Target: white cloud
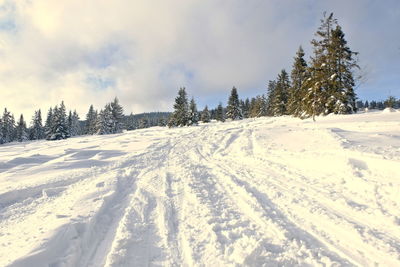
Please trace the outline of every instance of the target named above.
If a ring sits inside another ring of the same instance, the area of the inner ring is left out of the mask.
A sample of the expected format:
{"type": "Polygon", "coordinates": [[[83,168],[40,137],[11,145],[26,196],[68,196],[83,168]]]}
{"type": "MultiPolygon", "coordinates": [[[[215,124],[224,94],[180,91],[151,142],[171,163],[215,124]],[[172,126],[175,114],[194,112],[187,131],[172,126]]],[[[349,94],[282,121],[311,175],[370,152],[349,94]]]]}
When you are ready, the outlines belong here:
{"type": "MultiPolygon", "coordinates": [[[[323,10],[334,11],[343,26],[351,45],[361,52],[361,57],[378,57],[372,61],[362,60],[363,64],[373,65],[373,69],[379,68],[377,45],[382,45],[382,41],[371,42],[371,34],[381,34],[385,38],[397,38],[380,33],[378,26],[367,28],[373,11],[390,28],[392,23],[399,22],[399,4],[393,0],[390,7],[378,6],[371,10],[365,1],[314,1],[308,5],[293,1],[189,0],[185,1],[173,0],[78,0],[27,0],[13,1],[5,0],[0,2],[0,24],[11,20],[15,28],[0,30],[0,108],[6,106],[16,113],[32,114],[35,108],[47,109],[64,99],[68,107],[77,109],[83,118],[91,102],[99,109],[117,94],[128,113],[145,111],[170,109],[178,87],[184,86],[200,100],[227,93],[233,85],[238,86],[240,95],[252,94],[257,87],[259,93],[263,93],[267,81],[274,78],[281,68],[290,68],[297,47],[301,44],[309,51],[309,41],[317,27],[323,10]]],[[[397,58],[383,53],[383,58],[397,58]]],[[[226,99],[214,99],[215,103],[226,99]]]]}

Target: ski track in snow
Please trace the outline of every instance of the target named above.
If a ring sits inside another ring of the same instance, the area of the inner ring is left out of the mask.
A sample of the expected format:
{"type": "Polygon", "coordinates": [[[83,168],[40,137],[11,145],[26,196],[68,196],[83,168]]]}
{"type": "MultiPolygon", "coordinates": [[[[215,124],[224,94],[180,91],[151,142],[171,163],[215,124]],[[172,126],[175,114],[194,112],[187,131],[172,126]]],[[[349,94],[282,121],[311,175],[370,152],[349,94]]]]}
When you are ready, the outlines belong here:
{"type": "Polygon", "coordinates": [[[400,266],[400,113],[372,113],[346,116],[329,116],[314,122],[286,117],[251,119],[236,122],[214,123],[180,129],[153,128],[133,131],[118,135],[81,137],[55,142],[42,141],[0,146],[0,266],[283,266],[301,265],[344,266],[400,266]]]}

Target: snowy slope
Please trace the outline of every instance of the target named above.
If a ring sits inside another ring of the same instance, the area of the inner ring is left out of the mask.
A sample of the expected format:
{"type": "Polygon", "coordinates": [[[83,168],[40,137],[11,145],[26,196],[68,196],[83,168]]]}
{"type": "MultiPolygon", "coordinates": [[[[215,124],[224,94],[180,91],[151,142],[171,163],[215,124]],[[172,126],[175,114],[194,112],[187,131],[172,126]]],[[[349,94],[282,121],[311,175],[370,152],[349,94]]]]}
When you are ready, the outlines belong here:
{"type": "Polygon", "coordinates": [[[0,146],[0,266],[232,266],[317,265],[400,266],[400,112],[385,113],[376,112],[363,114],[319,118],[317,122],[286,117],[251,119],[237,122],[215,123],[179,129],[153,128],[128,132],[120,135],[83,137],[51,142],[14,143],[0,146]]]}

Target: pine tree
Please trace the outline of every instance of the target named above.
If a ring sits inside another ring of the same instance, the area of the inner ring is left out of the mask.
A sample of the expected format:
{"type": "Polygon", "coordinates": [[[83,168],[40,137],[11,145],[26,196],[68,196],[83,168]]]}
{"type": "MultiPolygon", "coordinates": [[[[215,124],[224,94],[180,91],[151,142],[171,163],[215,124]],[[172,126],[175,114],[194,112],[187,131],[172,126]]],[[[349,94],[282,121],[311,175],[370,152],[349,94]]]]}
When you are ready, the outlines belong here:
{"type": "Polygon", "coordinates": [[[47,140],[51,139],[52,131],[54,122],[53,115],[53,109],[50,107],[48,112],[45,124],[45,137],[47,140]]]}
{"type": "Polygon", "coordinates": [[[16,128],[16,140],[19,142],[21,142],[29,140],[28,135],[27,127],[22,114],[21,115],[16,128]]]}
{"type": "Polygon", "coordinates": [[[287,109],[288,93],[290,86],[289,76],[288,76],[287,72],[283,69],[279,75],[278,75],[275,87],[273,93],[271,101],[271,107],[272,115],[275,116],[279,116],[287,114],[287,109]]]}
{"type": "Polygon", "coordinates": [[[71,122],[69,128],[70,132],[70,136],[76,136],[81,134],[81,127],[79,121],[79,116],[75,109],[74,111],[71,115],[71,122]]]}
{"type": "Polygon", "coordinates": [[[39,109],[37,112],[36,110],[32,119],[32,124],[30,138],[32,140],[38,140],[43,139],[45,135],[44,130],[44,128],[42,122],[41,110],[39,109]]]}
{"type": "Polygon", "coordinates": [[[2,122],[2,130],[1,128],[2,134],[2,140],[0,140],[1,143],[6,143],[11,142],[15,140],[15,123],[14,116],[5,108],[3,115],[2,122]]]}
{"type": "Polygon", "coordinates": [[[358,68],[356,61],[353,57],[356,53],[350,50],[344,37],[344,34],[337,22],[333,17],[333,12],[328,17],[324,12],[324,17],[321,21],[321,25],[316,34],[317,39],[310,41],[314,47],[314,55],[311,62],[310,71],[310,77],[306,82],[307,93],[304,98],[304,102],[306,106],[304,116],[312,116],[314,120],[316,115],[333,113],[342,114],[356,112],[355,102],[356,96],[354,90],[354,81],[352,69],[358,68]]]}
{"type": "Polygon", "coordinates": [[[149,120],[147,117],[142,117],[139,122],[139,129],[142,129],[150,127],[149,120]]]}
{"type": "Polygon", "coordinates": [[[97,133],[98,132],[97,125],[97,111],[94,110],[93,105],[90,105],[89,110],[86,116],[85,130],[85,134],[87,134],[92,135],[97,133]]]}
{"type": "Polygon", "coordinates": [[[223,109],[222,103],[219,103],[216,110],[216,119],[217,121],[221,121],[224,122],[225,120],[224,107],[223,109]]]}
{"type": "Polygon", "coordinates": [[[388,108],[395,108],[396,102],[396,98],[393,96],[389,96],[384,102],[384,106],[388,108]]]}
{"type": "Polygon", "coordinates": [[[201,114],[201,120],[203,123],[207,123],[210,122],[210,113],[208,109],[208,108],[207,104],[201,114]]]}
{"type": "Polygon", "coordinates": [[[67,121],[66,110],[63,100],[60,105],[60,107],[56,106],[53,110],[51,126],[51,128],[47,135],[46,139],[49,140],[58,140],[65,139],[69,137],[67,121]]]}
{"type": "Polygon", "coordinates": [[[171,116],[169,120],[168,125],[170,127],[184,126],[188,125],[189,121],[189,108],[187,96],[186,92],[184,87],[183,87],[179,89],[178,96],[175,98],[174,111],[171,116]]]}
{"type": "Polygon", "coordinates": [[[70,109],[67,119],[67,131],[69,136],[72,136],[71,132],[72,130],[72,112],[70,109]]]}
{"type": "Polygon", "coordinates": [[[239,119],[239,120],[243,118],[242,112],[240,108],[240,104],[238,95],[237,90],[234,86],[231,91],[231,94],[228,100],[227,110],[226,115],[226,117],[230,119],[235,120],[239,119]]]}
{"type": "Polygon", "coordinates": [[[294,59],[293,68],[291,74],[291,86],[289,90],[288,103],[287,108],[288,114],[295,115],[293,116],[299,117],[303,112],[304,108],[302,104],[302,99],[306,94],[305,89],[306,91],[305,84],[304,84],[308,77],[308,67],[306,62],[304,59],[305,54],[301,46],[300,46],[298,50],[294,59]]]}
{"type": "Polygon", "coordinates": [[[123,108],[119,103],[119,101],[117,97],[115,97],[114,101],[111,103],[110,103],[112,118],[112,133],[121,133],[123,129],[123,116],[124,118],[123,112],[123,108]]]}
{"type": "Polygon", "coordinates": [[[359,67],[354,56],[359,54],[350,50],[344,37],[345,36],[340,26],[336,24],[336,28],[332,32],[332,38],[331,45],[329,48],[330,59],[332,67],[332,75],[329,77],[332,85],[332,90],[328,104],[332,102],[332,108],[334,113],[339,114],[355,113],[357,109],[355,103],[356,99],[356,95],[354,91],[355,82],[353,76],[353,69],[359,67]],[[331,101],[333,95],[335,102],[331,101]]]}
{"type": "Polygon", "coordinates": [[[98,130],[97,134],[103,135],[108,134],[112,134],[114,125],[112,111],[111,104],[107,104],[100,112],[98,116],[97,124],[97,128],[98,130]]]}
{"type": "Polygon", "coordinates": [[[267,112],[267,116],[274,116],[273,107],[273,103],[275,92],[276,85],[276,81],[272,80],[270,80],[268,84],[267,91],[267,108],[266,106],[267,112]]]}
{"type": "Polygon", "coordinates": [[[249,118],[250,116],[250,102],[249,98],[247,98],[243,101],[244,100],[240,100],[240,107],[242,112],[243,118],[249,118]]]}
{"type": "Polygon", "coordinates": [[[197,125],[199,118],[197,108],[197,106],[195,102],[194,98],[192,98],[189,105],[189,125],[197,125]]]}

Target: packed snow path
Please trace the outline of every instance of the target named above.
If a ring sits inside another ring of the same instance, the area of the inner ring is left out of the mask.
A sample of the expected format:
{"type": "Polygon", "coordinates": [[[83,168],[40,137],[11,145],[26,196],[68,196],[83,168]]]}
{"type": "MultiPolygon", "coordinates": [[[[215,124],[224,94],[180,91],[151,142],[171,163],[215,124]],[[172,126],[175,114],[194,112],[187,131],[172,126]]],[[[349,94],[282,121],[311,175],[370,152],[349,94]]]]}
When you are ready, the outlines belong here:
{"type": "Polygon", "coordinates": [[[214,123],[178,129],[152,128],[108,136],[89,136],[51,142],[14,143],[0,146],[0,266],[260,266],[291,265],[400,266],[400,112],[387,114],[375,113],[320,118],[317,122],[287,118],[265,118],[223,123],[214,123]]]}

